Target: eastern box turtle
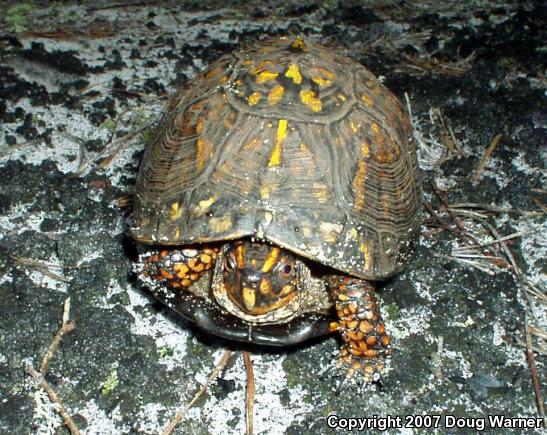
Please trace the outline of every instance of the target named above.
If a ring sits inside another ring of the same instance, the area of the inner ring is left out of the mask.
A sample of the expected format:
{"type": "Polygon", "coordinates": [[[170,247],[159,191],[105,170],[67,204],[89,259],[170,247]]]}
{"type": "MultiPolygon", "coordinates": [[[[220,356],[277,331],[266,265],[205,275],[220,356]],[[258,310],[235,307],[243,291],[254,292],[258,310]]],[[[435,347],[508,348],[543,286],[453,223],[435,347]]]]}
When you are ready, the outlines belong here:
{"type": "Polygon", "coordinates": [[[131,235],[145,246],[137,269],[140,277],[160,300],[210,332],[231,339],[271,345],[288,345],[338,330],[343,341],[339,362],[349,368],[348,377],[359,371],[368,381],[376,378],[383,365],[382,358],[389,350],[389,342],[370,281],[386,279],[400,271],[408,263],[419,231],[420,187],[415,147],[412,141],[410,124],[399,100],[370,72],[354,60],[299,38],[284,38],[264,41],[244,50],[223,56],[171,99],[153,142],[147,147],[138,176],[131,235]]]}

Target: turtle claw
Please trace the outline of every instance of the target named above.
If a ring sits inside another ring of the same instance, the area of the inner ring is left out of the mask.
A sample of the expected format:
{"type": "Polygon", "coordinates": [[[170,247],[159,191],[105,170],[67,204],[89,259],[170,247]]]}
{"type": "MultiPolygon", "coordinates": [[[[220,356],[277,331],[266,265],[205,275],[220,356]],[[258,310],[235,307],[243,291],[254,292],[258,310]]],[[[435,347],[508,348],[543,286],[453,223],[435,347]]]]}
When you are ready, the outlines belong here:
{"type": "Polygon", "coordinates": [[[326,376],[338,379],[335,394],[340,394],[344,389],[352,386],[359,386],[363,385],[368,386],[374,384],[381,387],[383,384],[381,375],[385,367],[385,354],[380,358],[364,358],[354,356],[343,351],[344,347],[332,361],[328,366],[319,373],[319,377],[324,380],[326,376]]]}
{"type": "Polygon", "coordinates": [[[346,386],[351,377],[350,377],[346,375],[339,383],[335,391],[336,395],[340,395],[346,386]]]}
{"type": "Polygon", "coordinates": [[[361,380],[361,383],[370,384],[379,382],[385,366],[385,358],[367,358],[357,357],[345,352],[343,347],[338,357],[337,366],[340,371],[345,371],[345,379],[353,382],[361,380]]]}

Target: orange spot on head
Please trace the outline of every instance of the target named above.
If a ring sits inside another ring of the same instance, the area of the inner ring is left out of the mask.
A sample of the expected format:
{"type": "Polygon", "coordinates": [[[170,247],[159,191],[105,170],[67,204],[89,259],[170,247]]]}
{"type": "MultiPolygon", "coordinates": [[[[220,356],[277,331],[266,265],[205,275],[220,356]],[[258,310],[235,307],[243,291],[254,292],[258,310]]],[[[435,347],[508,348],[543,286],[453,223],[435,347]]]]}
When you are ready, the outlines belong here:
{"type": "Polygon", "coordinates": [[[245,248],[243,244],[239,244],[236,248],[236,258],[237,266],[240,270],[244,268],[245,260],[244,261],[245,248]]]}
{"type": "Polygon", "coordinates": [[[279,258],[280,252],[281,254],[280,248],[274,247],[273,247],[267,255],[263,265],[262,270],[263,273],[267,273],[271,271],[271,270],[277,262],[279,258]]]}

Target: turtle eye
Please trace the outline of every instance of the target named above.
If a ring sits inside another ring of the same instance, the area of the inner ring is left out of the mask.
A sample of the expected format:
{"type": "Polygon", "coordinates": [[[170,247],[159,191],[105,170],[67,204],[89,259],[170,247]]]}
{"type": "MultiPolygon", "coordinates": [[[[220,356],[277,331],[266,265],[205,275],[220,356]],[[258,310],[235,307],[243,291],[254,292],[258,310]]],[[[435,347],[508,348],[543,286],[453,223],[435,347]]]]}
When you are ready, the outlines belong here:
{"type": "Polygon", "coordinates": [[[291,265],[290,264],[286,264],[283,268],[282,271],[284,274],[289,275],[292,271],[293,269],[291,265]]]}

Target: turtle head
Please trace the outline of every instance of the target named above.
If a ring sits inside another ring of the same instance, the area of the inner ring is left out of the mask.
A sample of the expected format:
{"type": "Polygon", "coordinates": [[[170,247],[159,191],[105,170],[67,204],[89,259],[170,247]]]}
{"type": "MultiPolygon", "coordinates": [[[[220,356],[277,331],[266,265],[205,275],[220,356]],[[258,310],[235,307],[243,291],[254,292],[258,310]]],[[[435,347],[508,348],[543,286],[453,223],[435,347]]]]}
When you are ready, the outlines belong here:
{"type": "Polygon", "coordinates": [[[231,242],[225,252],[222,267],[222,278],[225,290],[231,302],[246,314],[252,316],[260,316],[273,311],[285,308],[291,310],[290,308],[297,295],[297,258],[289,252],[278,247],[264,243],[259,243],[244,241],[231,242]]]}

